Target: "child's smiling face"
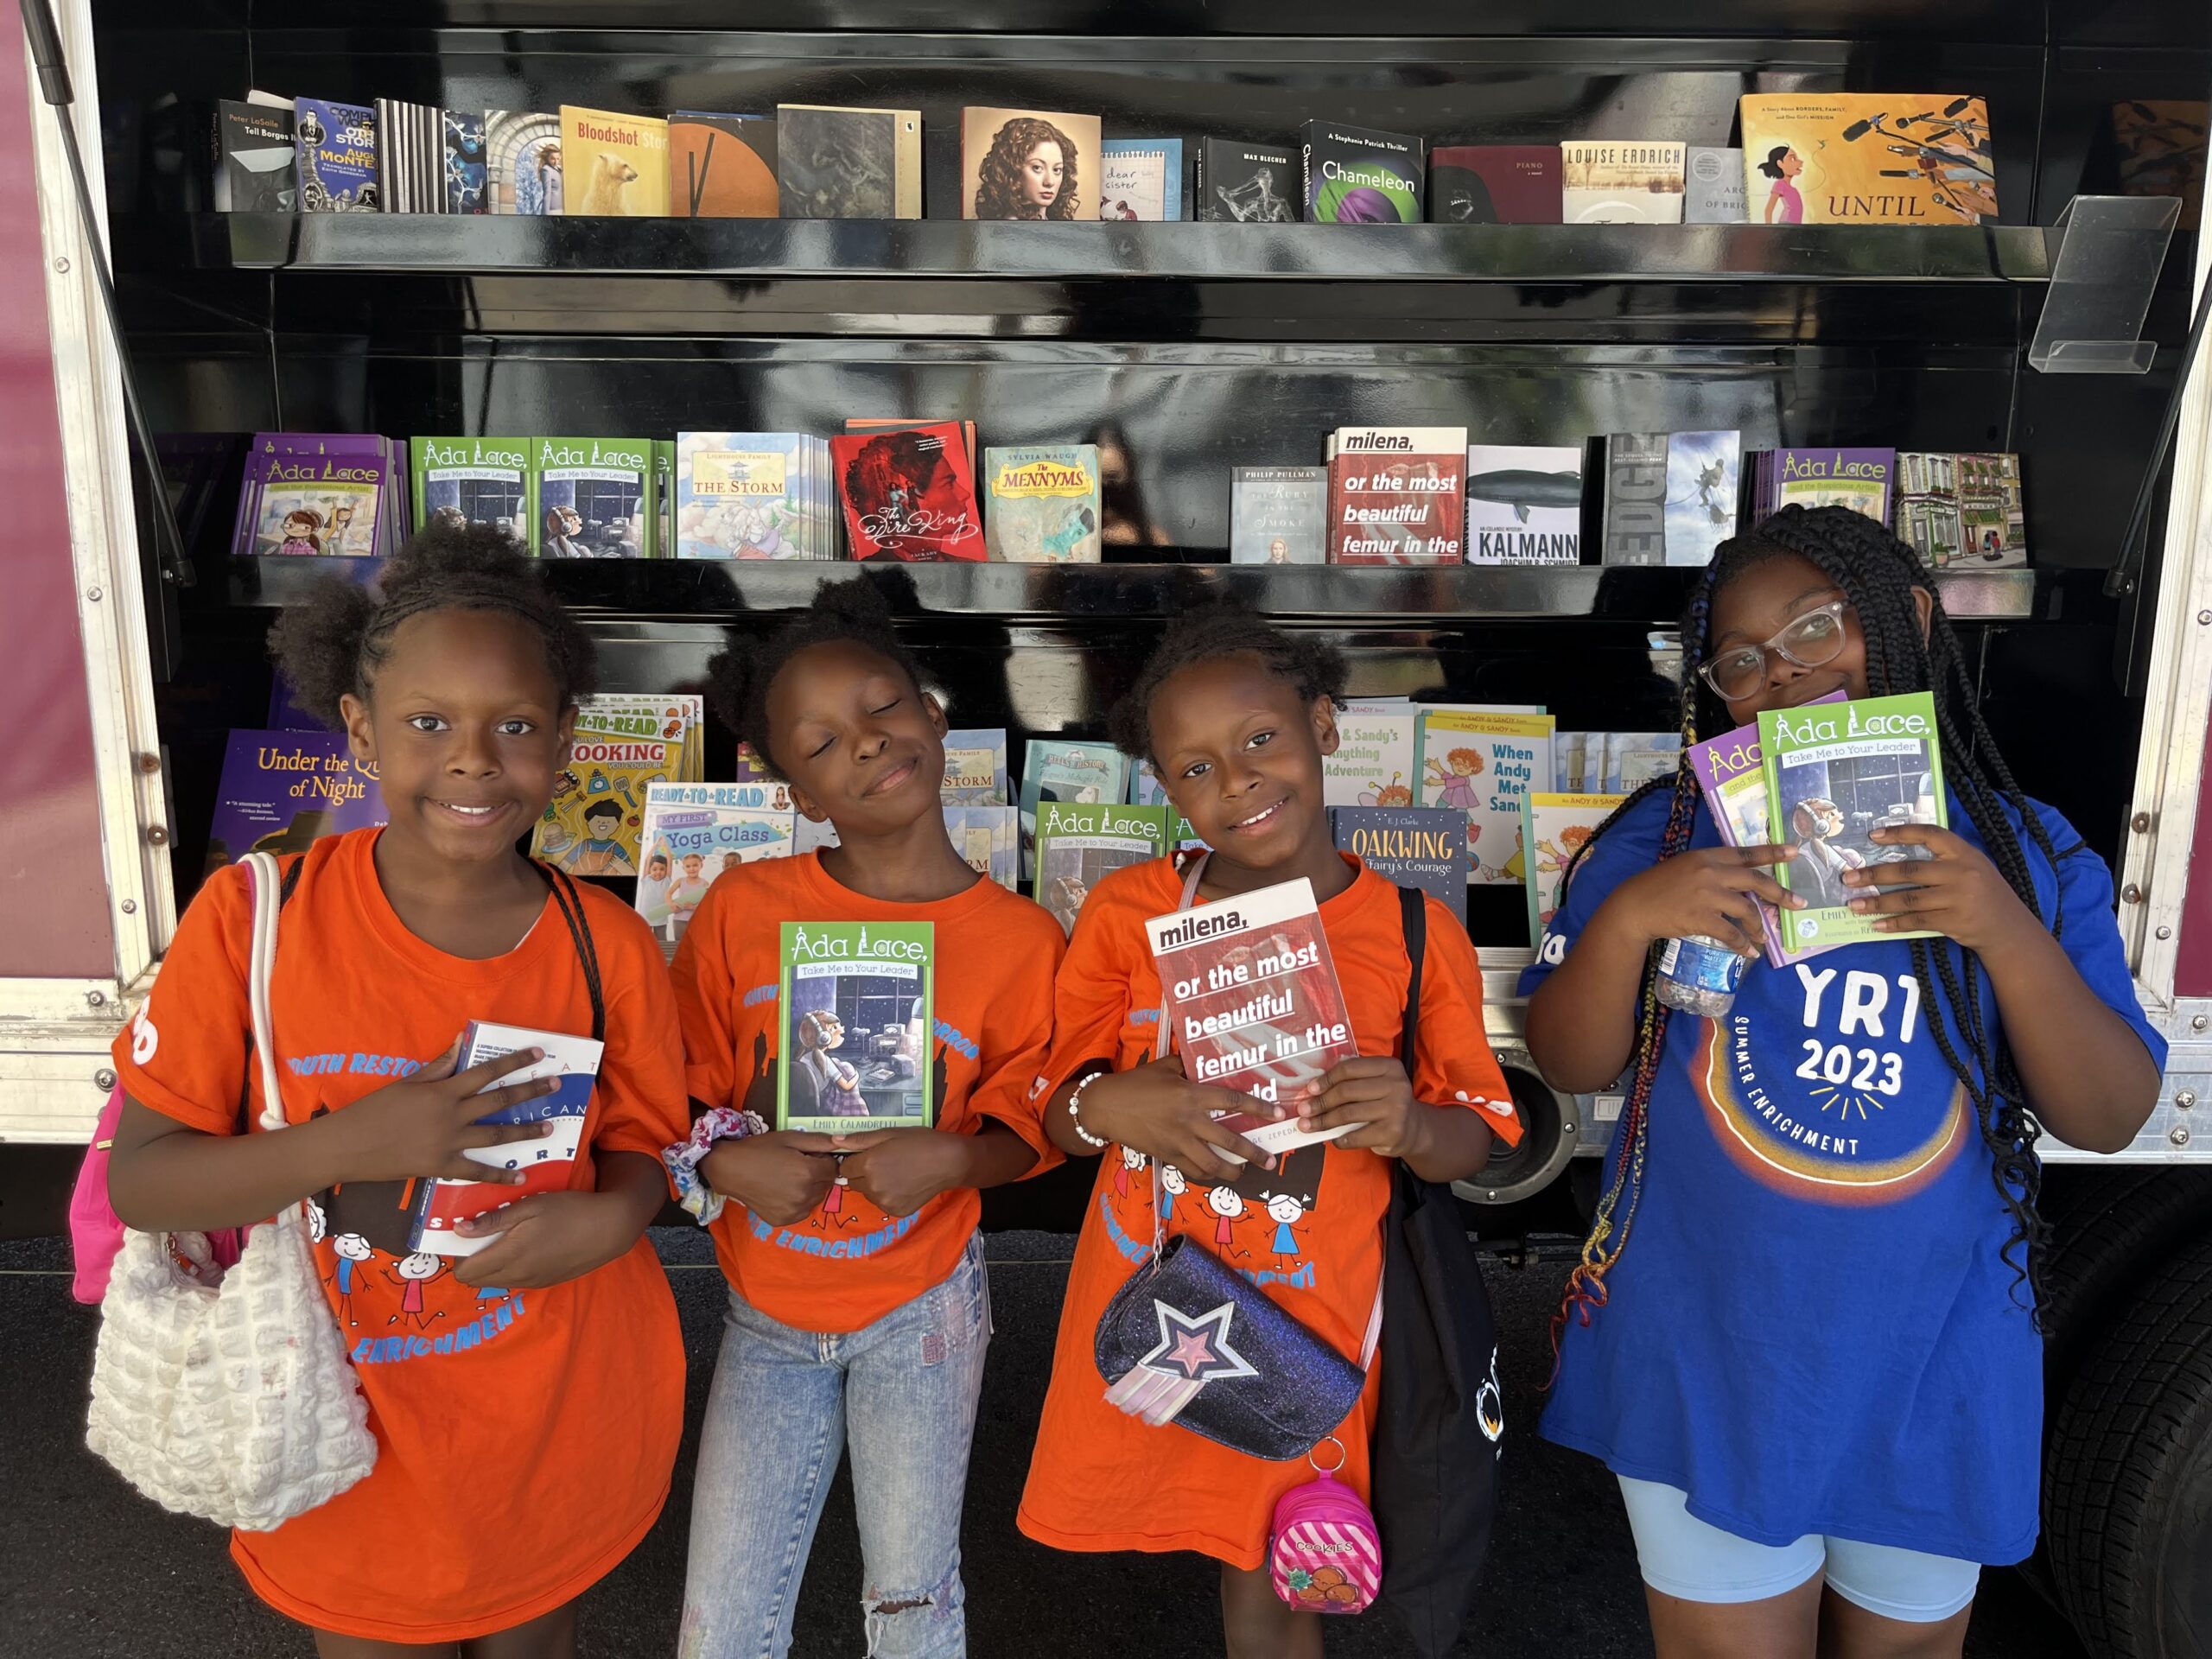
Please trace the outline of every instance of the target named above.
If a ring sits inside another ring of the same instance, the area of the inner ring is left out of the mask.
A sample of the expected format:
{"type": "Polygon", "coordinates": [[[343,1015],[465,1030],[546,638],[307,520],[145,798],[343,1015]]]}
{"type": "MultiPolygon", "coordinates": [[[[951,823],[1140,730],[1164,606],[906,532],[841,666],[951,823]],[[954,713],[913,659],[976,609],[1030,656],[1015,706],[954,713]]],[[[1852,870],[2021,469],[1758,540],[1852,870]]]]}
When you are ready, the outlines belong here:
{"type": "MultiPolygon", "coordinates": [[[[1707,658],[1729,650],[1764,644],[1796,619],[1818,607],[1845,597],[1841,589],[1809,561],[1793,555],[1764,559],[1741,570],[1713,595],[1707,658]]],[[[1829,662],[1811,669],[1798,667],[1771,649],[1766,651],[1765,674],[1754,695],[1726,703],[1735,725],[1749,724],[1764,710],[1801,706],[1840,690],[1853,700],[1867,697],[1865,639],[1856,613],[1847,607],[1843,615],[1845,638],[1840,653],[1829,662]]]]}
{"type": "Polygon", "coordinates": [[[898,664],[856,642],[836,640],[806,647],[790,658],[775,677],[766,699],[772,759],[789,779],[800,810],[817,821],[828,817],[843,836],[892,834],[925,815],[939,813],[946,722],[934,698],[923,694],[898,664]]]}
{"type": "Polygon", "coordinates": [[[1308,701],[1254,652],[1237,652],[1192,664],[1169,676],[1154,691],[1148,709],[1152,745],[1160,781],[1196,834],[1219,855],[1249,871],[1276,871],[1304,855],[1316,833],[1328,840],[1321,785],[1323,757],[1335,752],[1338,741],[1333,707],[1325,696],[1308,701]]]}

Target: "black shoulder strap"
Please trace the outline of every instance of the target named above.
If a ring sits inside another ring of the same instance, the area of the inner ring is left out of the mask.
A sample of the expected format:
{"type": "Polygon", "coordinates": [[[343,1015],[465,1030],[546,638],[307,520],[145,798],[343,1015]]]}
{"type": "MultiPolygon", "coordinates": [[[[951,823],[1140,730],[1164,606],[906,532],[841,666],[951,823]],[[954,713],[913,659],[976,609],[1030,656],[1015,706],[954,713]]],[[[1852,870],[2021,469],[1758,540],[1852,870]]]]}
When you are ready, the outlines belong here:
{"type": "Polygon", "coordinates": [[[606,1013],[602,985],[594,944],[579,893],[569,874],[537,860],[531,862],[548,884],[569,927],[584,974],[592,1008],[594,1040],[605,1040],[606,1013]]]}
{"type": "Polygon", "coordinates": [[[1405,1010],[1402,1019],[1401,1059],[1409,1078],[1414,1073],[1416,1058],[1421,998],[1426,939],[1426,893],[1421,889],[1399,887],[1403,933],[1410,969],[1405,1010]]]}
{"type": "Polygon", "coordinates": [[[294,856],[289,867],[283,870],[280,882],[279,909],[289,902],[302,874],[307,855],[302,853],[294,856]]]}

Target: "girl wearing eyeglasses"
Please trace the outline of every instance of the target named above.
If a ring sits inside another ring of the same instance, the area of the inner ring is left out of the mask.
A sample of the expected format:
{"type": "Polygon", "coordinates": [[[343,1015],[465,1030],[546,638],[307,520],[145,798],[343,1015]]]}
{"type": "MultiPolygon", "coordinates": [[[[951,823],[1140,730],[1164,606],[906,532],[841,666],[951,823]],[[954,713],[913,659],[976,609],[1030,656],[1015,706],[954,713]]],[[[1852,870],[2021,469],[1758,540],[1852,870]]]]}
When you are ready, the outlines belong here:
{"type": "Polygon", "coordinates": [[[1821,696],[1935,694],[1951,823],[1878,826],[1863,863],[1837,860],[1832,879],[1885,932],[1929,929],[1940,938],[1856,943],[1779,969],[1764,963],[1755,900],[1796,906],[1771,874],[1819,826],[1780,846],[1724,846],[1688,766],[1636,792],[1591,842],[1523,985],[1531,1054],[1555,1087],[1591,1092],[1631,1071],[1598,1220],[1562,1310],[1559,1374],[1541,1432],[1604,1459],[1621,1480],[1661,1658],[1749,1652],[1781,1658],[1960,1654],[1980,1565],[2019,1561],[2036,1542],[2041,1414],[2039,1133],[2107,1153],[2129,1145],[2155,1103],[2165,1048],[2136,1003],[2113,916],[2110,874],[2059,814],[2023,795],[1980,716],[1956,639],[1918,557],[1878,524],[1844,508],[1789,508],[1720,546],[1685,617],[1684,746],[1821,696]],[[1667,1009],[1651,994],[1654,943],[1691,934],[1739,944],[1750,963],[1731,1013],[1717,1021],[1667,1009]]]}

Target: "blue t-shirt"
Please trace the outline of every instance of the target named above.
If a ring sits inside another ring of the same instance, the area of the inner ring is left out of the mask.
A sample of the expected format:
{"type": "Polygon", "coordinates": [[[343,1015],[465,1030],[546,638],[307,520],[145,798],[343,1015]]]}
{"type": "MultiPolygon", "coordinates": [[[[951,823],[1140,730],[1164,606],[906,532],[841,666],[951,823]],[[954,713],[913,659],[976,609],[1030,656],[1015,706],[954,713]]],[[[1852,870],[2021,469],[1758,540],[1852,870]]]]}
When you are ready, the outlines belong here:
{"type": "MultiPolygon", "coordinates": [[[[2027,1311],[2028,1290],[2000,1254],[2012,1233],[1971,1097],[1955,1079],[1929,1029],[1938,1014],[1916,982],[1907,940],[1850,944],[1786,968],[1752,963],[1728,1015],[1716,1021],[1675,1013],[1651,1096],[1643,1192],[1629,1240],[1588,1326],[1569,1318],[1558,1382],[1540,1425],[1547,1439],[1597,1455],[1618,1473],[1684,1489],[1691,1514],[1726,1531],[1771,1547],[1820,1534],[1998,1565],[2023,1560],[2037,1539],[2042,1405],[2042,1350],[2027,1311]]],[[[2145,1020],[2123,957],[2107,869],[2057,812],[2036,807],[2059,856],[2056,868],[2022,836],[2046,923],[2063,906],[2063,948],[2092,992],[2131,1023],[2162,1068],[2166,1045],[2145,1020]]],[[[1534,990],[1619,883],[1654,865],[1669,804],[1662,791],[1642,802],[1591,848],[1521,989],[1534,990]]],[[[1964,840],[1981,845],[1955,795],[1949,821],[1964,840]]],[[[1720,844],[1708,813],[1699,812],[1694,847],[1720,844]]],[[[1955,1050],[1973,1063],[1958,1017],[1948,1017],[1955,1050]]],[[[1997,1010],[1983,976],[1984,1020],[1994,1040],[1997,1010]]]]}

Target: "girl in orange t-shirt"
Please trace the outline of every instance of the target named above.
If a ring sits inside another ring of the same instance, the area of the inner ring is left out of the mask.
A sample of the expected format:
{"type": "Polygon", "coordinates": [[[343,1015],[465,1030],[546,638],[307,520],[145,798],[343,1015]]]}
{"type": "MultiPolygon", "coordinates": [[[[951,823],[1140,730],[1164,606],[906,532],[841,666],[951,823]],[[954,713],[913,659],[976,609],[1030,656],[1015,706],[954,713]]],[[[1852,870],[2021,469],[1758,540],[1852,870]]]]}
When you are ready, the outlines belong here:
{"type": "Polygon", "coordinates": [[[702,1114],[686,1147],[669,1151],[686,1206],[709,1224],[732,1294],[698,1455],[680,1654],[785,1654],[800,1580],[841,1449],[849,1443],[862,1550],[867,1651],[893,1659],[953,1659],[967,1650],[958,1529],[989,1323],[976,1192],[1030,1173],[1046,1145],[1026,1099],[1048,1051],[1061,930],[1045,911],[972,870],[950,842],[941,807],[945,717],[895,637],[881,597],[866,577],[823,586],[810,610],[760,646],[716,658],[710,687],[725,716],[812,820],[834,824],[840,844],[816,854],[747,863],[715,880],[683,937],[674,964],[690,1092],[702,1114]],[[784,922],[931,923],[935,973],[932,1027],[867,1001],[779,1007],[779,943],[784,922]],[[810,1077],[827,1113],[930,1071],[936,1124],[839,1135],[774,1131],[778,1055],[789,1052],[794,1109],[810,1077]]]}
{"type": "MultiPolygon", "coordinates": [[[[1221,1560],[1224,1643],[1230,1656],[1319,1656],[1319,1615],[1295,1611],[1275,1597],[1262,1563],[1270,1515],[1284,1491],[1313,1478],[1306,1462],[1253,1459],[1175,1425],[1153,1427],[1108,1403],[1092,1347],[1109,1298],[1147,1258],[1154,1230],[1149,1160],[1160,1162],[1167,1231],[1190,1235],[1347,1357],[1357,1357],[1376,1296],[1394,1157],[1433,1181],[1460,1179],[1483,1166],[1495,1136],[1513,1144],[1521,1132],[1483,1027],[1479,965],[1461,922],[1430,898],[1414,1076],[1395,1058],[1410,977],[1398,894],[1391,884],[1334,849],[1323,800],[1322,760],[1338,743],[1334,715],[1345,676],[1340,655],[1308,638],[1292,639],[1241,609],[1191,613],[1170,628],[1113,719],[1118,746],[1150,760],[1174,805],[1211,850],[1194,903],[1220,899],[1304,876],[1312,882],[1360,1056],[1337,1065],[1300,1116],[1311,1130],[1358,1125],[1339,1138],[1269,1160],[1211,1115],[1252,1107],[1249,1096],[1184,1081],[1179,1058],[1154,1058],[1162,994],[1143,924],[1179,906],[1185,877],[1168,859],[1112,872],[1090,893],[1058,977],[1056,1040],[1039,1084],[1045,1129],[1059,1150],[1080,1157],[1108,1147],[1077,1247],[1043,1417],[1017,1522],[1030,1537],[1067,1550],[1196,1550],[1221,1560]]],[[[1364,1497],[1377,1389],[1371,1372],[1363,1397],[1333,1433],[1345,1450],[1342,1477],[1364,1497]]]]}
{"type": "Polygon", "coordinates": [[[661,1511],[682,1427],[683,1358],[672,1297],[643,1231],[669,1192],[657,1154],[686,1122],[675,1006],[654,939],[626,905],[524,860],[514,849],[549,803],[594,664],[591,645],[502,531],[430,527],[391,560],[376,594],[337,576],[277,623],[271,646],[305,707],[345,726],[356,761],[378,771],[388,825],[321,839],[293,865],[270,991],[286,1131],[239,1135],[241,1098],[261,1112],[259,1066],[250,1060],[248,964],[252,906],[242,870],[219,869],[186,912],[152,993],[114,1049],[127,1100],[112,1149],[110,1195],[126,1224],[155,1231],[235,1227],[310,1197],[317,1261],[378,1440],[376,1465],[358,1484],[271,1531],[234,1534],[232,1554],[262,1599],[313,1630],[322,1659],[459,1653],[471,1659],[557,1659],[573,1653],[575,1599],[628,1554],[661,1511]],[[547,1126],[479,1128],[486,1112],[551,1091],[548,1080],[476,1092],[518,1065],[514,1055],[454,1074],[454,1040],[468,1019],[584,1036],[594,1029],[585,944],[596,958],[605,1048],[567,1189],[526,1197],[461,1229],[487,1242],[469,1255],[410,1251],[404,1197],[426,1177],[518,1183],[466,1154],[544,1135],[547,1126]]]}

